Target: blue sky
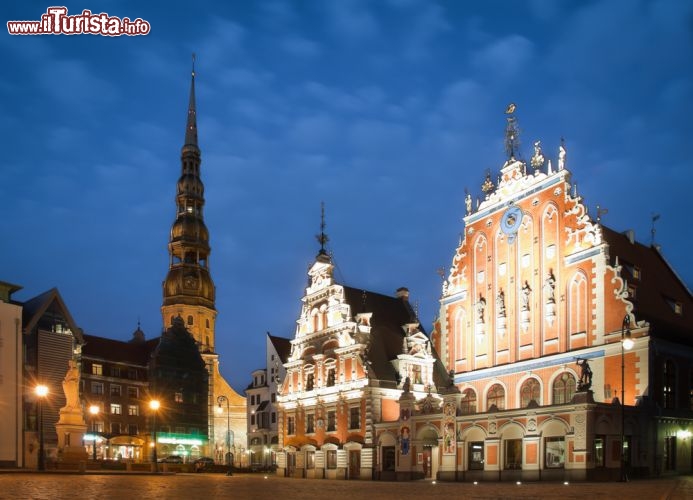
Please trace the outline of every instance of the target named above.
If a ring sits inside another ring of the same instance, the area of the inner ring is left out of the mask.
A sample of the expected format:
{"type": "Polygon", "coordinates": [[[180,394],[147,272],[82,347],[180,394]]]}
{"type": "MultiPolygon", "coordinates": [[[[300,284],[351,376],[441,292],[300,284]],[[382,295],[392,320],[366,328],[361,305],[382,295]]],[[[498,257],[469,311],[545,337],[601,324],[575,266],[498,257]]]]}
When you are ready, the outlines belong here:
{"type": "MultiPolygon", "coordinates": [[[[617,230],[634,229],[638,240],[649,244],[652,213],[658,214],[656,239],[668,260],[690,288],[693,272],[689,256],[693,238],[684,214],[693,182],[693,3],[684,0],[534,1],[331,0],[317,1],[144,2],[83,0],[64,4],[72,15],[87,10],[149,21],[151,33],[133,37],[0,35],[4,69],[0,81],[2,152],[0,192],[5,215],[0,219],[0,279],[22,285],[20,301],[57,286],[78,324],[88,333],[128,341],[140,320],[148,339],[161,333],[161,284],[166,275],[168,234],[175,215],[174,197],[184,133],[192,51],[196,53],[198,126],[206,201],[205,218],[211,234],[211,271],[217,287],[217,344],[222,371],[236,389],[243,389],[263,360],[265,332],[292,338],[308,267],[319,249],[320,201],[325,201],[328,234],[340,282],[390,295],[406,285],[428,331],[437,312],[441,281],[436,270],[449,267],[462,230],[465,188],[477,197],[487,169],[495,176],[504,161],[503,136],[506,104],[516,102],[524,158],[530,159],[533,141],[541,139],[545,155],[555,163],[561,136],[566,140],[567,165],[593,217],[598,205],[609,209],[602,222],[617,230]]],[[[0,5],[3,20],[38,20],[53,3],[26,1],[0,5]]]]}

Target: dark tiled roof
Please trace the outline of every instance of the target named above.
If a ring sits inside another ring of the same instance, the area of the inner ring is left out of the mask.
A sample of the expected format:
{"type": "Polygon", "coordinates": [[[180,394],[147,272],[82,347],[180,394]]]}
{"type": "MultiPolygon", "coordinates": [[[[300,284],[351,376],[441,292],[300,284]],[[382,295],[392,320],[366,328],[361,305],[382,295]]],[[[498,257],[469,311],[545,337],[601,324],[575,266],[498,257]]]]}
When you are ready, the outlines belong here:
{"type": "Polygon", "coordinates": [[[287,363],[291,350],[291,340],[287,338],[279,337],[267,333],[267,334],[275,349],[282,363],[287,363]]]}
{"type": "Polygon", "coordinates": [[[85,344],[82,349],[82,354],[83,358],[105,360],[113,362],[124,363],[142,366],[147,366],[151,357],[152,353],[157,346],[160,339],[156,338],[143,342],[127,342],[84,334],[85,344]]]}
{"type": "Polygon", "coordinates": [[[656,247],[646,246],[636,241],[632,242],[628,236],[606,227],[602,227],[604,239],[609,244],[609,263],[614,266],[617,257],[622,268],[621,276],[637,288],[633,301],[636,320],[647,320],[651,326],[650,332],[652,336],[689,344],[693,343],[693,298],[690,291],[670,266],[656,247]],[[681,314],[676,314],[674,306],[678,302],[681,306],[681,314]],[[636,268],[640,271],[640,278],[633,275],[636,268]]]}
{"type": "Polygon", "coordinates": [[[32,330],[40,321],[43,315],[52,307],[57,308],[67,323],[77,342],[83,343],[83,334],[81,330],[77,325],[62,298],[57,288],[53,288],[45,292],[22,303],[22,316],[23,328],[26,332],[32,330]]]}
{"type": "MultiPolygon", "coordinates": [[[[358,314],[365,312],[371,312],[371,343],[367,355],[374,373],[372,377],[382,381],[397,382],[397,374],[391,362],[402,352],[403,340],[405,335],[403,326],[408,323],[418,322],[416,315],[407,299],[393,297],[359,289],[344,286],[346,302],[351,306],[351,312],[354,317],[358,314]]],[[[438,388],[448,386],[448,374],[432,346],[432,352],[436,359],[434,367],[434,382],[438,388]]],[[[420,326],[421,331],[425,334],[424,328],[420,326]]]]}

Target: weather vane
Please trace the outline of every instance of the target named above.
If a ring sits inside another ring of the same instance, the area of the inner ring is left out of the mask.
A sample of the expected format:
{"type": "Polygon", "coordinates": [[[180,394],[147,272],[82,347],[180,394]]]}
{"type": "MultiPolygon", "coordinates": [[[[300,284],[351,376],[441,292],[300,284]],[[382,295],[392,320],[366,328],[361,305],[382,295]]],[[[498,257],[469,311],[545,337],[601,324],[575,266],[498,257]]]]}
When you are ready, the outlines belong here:
{"type": "Polygon", "coordinates": [[[320,254],[326,254],[325,246],[329,239],[325,231],[326,224],[325,223],[325,217],[324,202],[321,202],[321,227],[320,225],[321,230],[320,234],[316,236],[317,239],[321,246],[320,254]]]}

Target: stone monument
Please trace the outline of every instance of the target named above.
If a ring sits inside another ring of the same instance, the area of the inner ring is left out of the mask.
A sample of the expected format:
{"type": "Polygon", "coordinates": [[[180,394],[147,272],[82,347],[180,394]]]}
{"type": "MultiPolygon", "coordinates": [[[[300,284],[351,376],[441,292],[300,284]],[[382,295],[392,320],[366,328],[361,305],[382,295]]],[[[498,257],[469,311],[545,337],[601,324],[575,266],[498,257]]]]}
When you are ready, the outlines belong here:
{"type": "Polygon", "coordinates": [[[59,412],[59,420],[56,425],[56,430],[58,437],[58,447],[59,459],[64,463],[75,463],[86,462],[88,455],[83,440],[87,427],[82,406],[79,397],[79,386],[80,374],[76,361],[71,359],[68,363],[68,369],[62,383],[63,389],[66,399],[66,405],[59,412]]]}

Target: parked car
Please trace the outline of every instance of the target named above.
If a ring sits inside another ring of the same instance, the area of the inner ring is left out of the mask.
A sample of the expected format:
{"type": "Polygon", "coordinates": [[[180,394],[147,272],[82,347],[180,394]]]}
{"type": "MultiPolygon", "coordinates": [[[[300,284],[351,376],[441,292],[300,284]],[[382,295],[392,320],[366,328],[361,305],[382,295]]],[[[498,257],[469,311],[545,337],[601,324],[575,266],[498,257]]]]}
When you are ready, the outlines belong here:
{"type": "Polygon", "coordinates": [[[200,457],[193,462],[194,467],[196,471],[200,471],[212,467],[215,463],[214,459],[210,457],[200,457]]]}
{"type": "Polygon", "coordinates": [[[183,457],[182,457],[178,455],[170,455],[166,457],[159,459],[158,462],[163,463],[178,464],[182,464],[183,462],[183,457]]]}

